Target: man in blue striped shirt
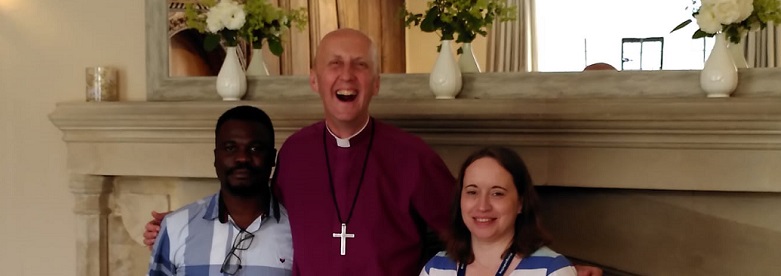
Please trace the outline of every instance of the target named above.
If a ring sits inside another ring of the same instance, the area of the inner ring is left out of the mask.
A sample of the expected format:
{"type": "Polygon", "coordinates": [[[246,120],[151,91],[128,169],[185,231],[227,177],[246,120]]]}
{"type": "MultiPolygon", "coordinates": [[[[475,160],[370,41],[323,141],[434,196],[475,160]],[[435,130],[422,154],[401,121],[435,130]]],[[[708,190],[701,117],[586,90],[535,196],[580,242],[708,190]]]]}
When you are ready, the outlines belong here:
{"type": "Polygon", "coordinates": [[[272,197],[268,184],[276,153],[273,126],[267,114],[261,110],[250,106],[239,106],[226,111],[218,120],[215,131],[214,167],[221,185],[219,192],[186,206],[167,215],[162,221],[160,232],[155,242],[148,275],[291,275],[293,259],[292,239],[286,210],[272,197]]]}

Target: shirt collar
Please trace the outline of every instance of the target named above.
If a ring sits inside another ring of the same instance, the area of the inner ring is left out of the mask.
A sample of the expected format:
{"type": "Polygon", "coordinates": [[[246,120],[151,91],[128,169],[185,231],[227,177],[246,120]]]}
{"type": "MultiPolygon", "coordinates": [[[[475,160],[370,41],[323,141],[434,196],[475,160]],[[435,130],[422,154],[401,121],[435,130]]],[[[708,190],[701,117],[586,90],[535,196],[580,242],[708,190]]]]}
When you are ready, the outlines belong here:
{"type": "MultiPolygon", "coordinates": [[[[220,198],[220,193],[218,192],[212,196],[206,208],[205,215],[204,213],[203,219],[212,221],[219,218],[221,210],[225,210],[224,204],[220,198]]],[[[261,223],[267,219],[270,215],[274,213],[275,208],[274,204],[270,204],[269,210],[269,214],[264,214],[261,219],[261,223]]],[[[269,201],[273,201],[273,199],[269,201]]]]}
{"type": "Polygon", "coordinates": [[[206,208],[206,211],[203,217],[203,219],[210,220],[214,220],[218,218],[219,216],[219,205],[221,205],[221,202],[219,200],[219,192],[212,196],[206,208]]]}
{"type": "Polygon", "coordinates": [[[338,147],[345,148],[349,148],[351,145],[349,140],[360,134],[365,129],[369,122],[371,118],[369,117],[364,124],[364,126],[358,131],[352,135],[346,138],[340,138],[333,133],[328,126],[326,122],[325,126],[331,136],[335,138],[338,147]]]}

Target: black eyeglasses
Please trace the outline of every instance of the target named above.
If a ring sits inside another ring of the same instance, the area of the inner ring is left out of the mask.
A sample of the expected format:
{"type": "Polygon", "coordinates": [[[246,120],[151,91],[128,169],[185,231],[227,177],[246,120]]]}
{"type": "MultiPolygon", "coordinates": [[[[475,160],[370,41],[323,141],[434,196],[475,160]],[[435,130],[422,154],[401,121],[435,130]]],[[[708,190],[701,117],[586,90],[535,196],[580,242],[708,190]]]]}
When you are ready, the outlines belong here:
{"type": "Polygon", "coordinates": [[[239,232],[234,240],[233,246],[225,258],[220,271],[221,273],[225,273],[231,275],[235,275],[242,267],[241,263],[241,259],[236,251],[239,250],[247,250],[250,246],[254,238],[254,234],[241,230],[243,231],[239,232]]]}

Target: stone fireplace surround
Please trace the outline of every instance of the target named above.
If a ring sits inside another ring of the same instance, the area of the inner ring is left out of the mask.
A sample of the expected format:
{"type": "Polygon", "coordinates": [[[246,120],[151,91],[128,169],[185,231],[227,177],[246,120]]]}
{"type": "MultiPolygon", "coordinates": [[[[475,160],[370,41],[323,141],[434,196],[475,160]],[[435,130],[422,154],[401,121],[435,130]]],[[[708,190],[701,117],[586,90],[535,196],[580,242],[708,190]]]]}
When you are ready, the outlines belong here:
{"type": "MultiPolygon", "coordinates": [[[[525,158],[536,184],[541,187],[545,204],[546,225],[555,238],[554,249],[573,257],[630,273],[657,275],[684,274],[764,274],[781,269],[781,255],[781,169],[781,102],[777,98],[745,97],[724,99],[627,97],[617,98],[411,100],[407,99],[380,99],[372,104],[372,115],[418,135],[435,148],[454,172],[464,157],[477,147],[491,144],[512,146],[525,158]]],[[[140,243],[143,224],[150,219],[149,211],[174,209],[217,189],[212,158],[214,123],[223,111],[238,104],[256,105],[269,113],[276,127],[278,147],[292,132],[321,118],[322,106],[317,99],[234,101],[59,103],[49,119],[62,131],[67,147],[71,190],[75,198],[78,275],[139,275],[145,273],[149,252],[140,243]]]]}

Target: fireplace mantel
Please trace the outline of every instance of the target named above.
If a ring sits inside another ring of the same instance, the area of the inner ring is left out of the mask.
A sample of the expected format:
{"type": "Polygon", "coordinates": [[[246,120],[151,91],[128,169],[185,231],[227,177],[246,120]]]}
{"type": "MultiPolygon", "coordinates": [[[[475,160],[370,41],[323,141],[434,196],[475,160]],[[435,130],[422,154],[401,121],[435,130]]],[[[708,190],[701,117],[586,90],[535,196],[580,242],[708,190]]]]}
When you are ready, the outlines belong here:
{"type": "MultiPolygon", "coordinates": [[[[454,172],[467,154],[478,147],[491,144],[513,147],[523,156],[537,185],[593,188],[573,194],[546,197],[553,204],[551,229],[558,239],[561,252],[640,274],[705,273],[729,260],[741,257],[727,251],[694,266],[687,260],[698,260],[714,252],[707,236],[690,233],[687,229],[721,229],[722,242],[713,246],[739,247],[748,244],[771,246],[781,244],[780,225],[771,223],[773,215],[759,210],[776,209],[781,185],[781,171],[776,168],[781,162],[781,101],[765,97],[742,97],[722,99],[691,97],[663,98],[637,97],[585,98],[459,99],[453,100],[377,98],[371,106],[373,116],[420,136],[436,150],[454,172]],[[661,247],[632,256],[613,253],[627,249],[667,243],[670,235],[682,241],[673,248],[693,246],[677,258],[662,258],[671,248],[661,247]],[[734,205],[735,196],[752,204],[734,205]],[[646,260],[665,260],[662,267],[646,260]],[[637,226],[635,217],[642,217],[643,226],[637,226]],[[583,222],[590,231],[583,232],[583,222]],[[690,193],[706,196],[683,196],[690,193]],[[671,219],[680,225],[669,225],[671,219]]],[[[212,149],[216,119],[224,111],[235,105],[246,104],[257,106],[269,113],[275,125],[278,147],[293,132],[322,118],[322,105],[315,97],[291,100],[270,99],[262,101],[224,102],[218,101],[59,103],[49,119],[61,130],[67,146],[68,166],[73,175],[69,183],[76,200],[77,275],[135,275],[143,272],[149,252],[138,243],[150,210],[173,209],[215,189],[212,149]]],[[[770,259],[753,258],[742,267],[760,267],[775,262],[770,259]]],[[[740,271],[741,266],[729,266],[740,271]]]]}
{"type": "MultiPolygon", "coordinates": [[[[601,98],[597,99],[537,99],[377,100],[372,105],[372,115],[422,137],[435,148],[454,170],[467,152],[481,145],[495,144],[515,147],[525,156],[538,185],[610,188],[688,190],[780,192],[781,184],[770,180],[781,179],[781,172],[773,167],[781,162],[781,101],[764,98],[735,98],[723,99],[689,98],[643,99],[639,98],[601,98]]],[[[214,123],[223,111],[237,104],[256,105],[269,113],[275,125],[279,145],[294,131],[322,118],[322,105],[317,99],[295,101],[195,102],[136,102],[60,103],[49,118],[62,131],[68,147],[68,166],[74,174],[94,175],[196,177],[213,177],[212,156],[214,123]]]]}

